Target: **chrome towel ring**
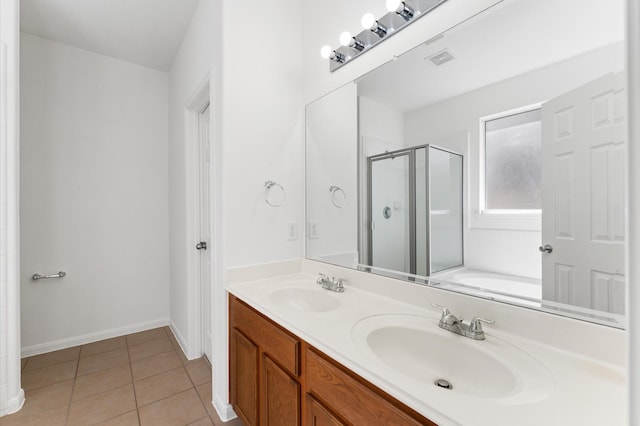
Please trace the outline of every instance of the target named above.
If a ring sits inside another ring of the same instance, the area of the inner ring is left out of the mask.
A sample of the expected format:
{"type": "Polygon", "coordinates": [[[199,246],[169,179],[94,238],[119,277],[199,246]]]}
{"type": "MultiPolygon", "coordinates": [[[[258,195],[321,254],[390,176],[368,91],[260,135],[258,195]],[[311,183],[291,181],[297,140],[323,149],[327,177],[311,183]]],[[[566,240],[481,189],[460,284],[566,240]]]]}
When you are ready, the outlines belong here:
{"type": "Polygon", "coordinates": [[[333,185],[329,189],[331,202],[335,207],[340,208],[345,207],[347,200],[347,196],[343,189],[337,186],[333,185]]]}
{"type": "Polygon", "coordinates": [[[278,207],[283,206],[286,198],[286,193],[285,189],[281,185],[274,181],[269,180],[264,183],[265,189],[265,202],[269,205],[273,207],[278,207]]]}

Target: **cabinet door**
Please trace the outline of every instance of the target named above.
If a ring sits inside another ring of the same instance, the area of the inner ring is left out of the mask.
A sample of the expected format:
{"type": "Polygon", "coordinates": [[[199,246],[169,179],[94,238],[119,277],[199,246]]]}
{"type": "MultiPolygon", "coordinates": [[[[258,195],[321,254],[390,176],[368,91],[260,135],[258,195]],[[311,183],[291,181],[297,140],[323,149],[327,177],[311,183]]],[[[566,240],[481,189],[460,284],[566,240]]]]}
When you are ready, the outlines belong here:
{"type": "Polygon", "coordinates": [[[260,424],[266,426],[284,426],[289,425],[296,426],[300,424],[300,385],[267,356],[263,354],[262,361],[262,388],[260,406],[260,424]]]}
{"type": "Polygon", "coordinates": [[[257,425],[258,415],[258,347],[243,335],[237,329],[232,329],[231,333],[230,368],[230,383],[231,403],[237,415],[245,424],[250,426],[257,425]]]}
{"type": "Polygon", "coordinates": [[[337,417],[310,395],[307,395],[307,416],[305,425],[312,426],[346,426],[346,424],[339,420],[337,417]]]}

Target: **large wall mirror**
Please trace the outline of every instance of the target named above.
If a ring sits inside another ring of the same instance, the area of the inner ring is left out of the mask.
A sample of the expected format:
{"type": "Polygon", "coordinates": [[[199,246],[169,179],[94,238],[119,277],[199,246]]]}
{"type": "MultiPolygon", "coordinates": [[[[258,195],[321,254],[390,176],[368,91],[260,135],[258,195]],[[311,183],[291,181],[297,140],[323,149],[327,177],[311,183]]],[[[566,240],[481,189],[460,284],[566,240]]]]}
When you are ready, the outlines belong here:
{"type": "Polygon", "coordinates": [[[624,1],[568,0],[505,0],[307,106],[306,127],[307,258],[483,297],[571,316],[617,327],[624,327],[626,150],[627,138],[624,45],[624,1]]]}

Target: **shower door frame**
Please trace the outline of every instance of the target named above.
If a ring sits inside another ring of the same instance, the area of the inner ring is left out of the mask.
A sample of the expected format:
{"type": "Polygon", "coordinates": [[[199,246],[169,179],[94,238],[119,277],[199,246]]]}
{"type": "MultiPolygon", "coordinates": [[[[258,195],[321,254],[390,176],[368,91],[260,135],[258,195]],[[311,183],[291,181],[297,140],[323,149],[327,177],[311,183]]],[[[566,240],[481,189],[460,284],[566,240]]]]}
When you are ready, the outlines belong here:
{"type": "Polygon", "coordinates": [[[375,267],[373,264],[373,219],[372,198],[373,194],[372,181],[372,170],[373,162],[391,159],[406,155],[409,157],[409,220],[409,271],[403,271],[401,272],[415,274],[416,266],[416,240],[415,231],[416,219],[415,204],[416,200],[415,175],[415,147],[382,153],[367,157],[367,176],[368,210],[367,214],[368,224],[368,262],[370,266],[375,267]]]}
{"type": "MultiPolygon", "coordinates": [[[[409,239],[410,257],[409,261],[410,265],[409,272],[401,271],[401,272],[416,275],[417,267],[417,244],[416,231],[417,223],[416,200],[417,195],[416,186],[416,151],[425,148],[425,186],[427,195],[426,200],[426,227],[428,231],[427,242],[425,249],[426,257],[426,277],[430,276],[432,267],[431,262],[431,230],[432,226],[431,213],[430,148],[439,150],[461,158],[461,179],[463,183],[461,194],[461,208],[464,210],[464,156],[460,153],[432,144],[423,144],[371,156],[367,157],[367,217],[368,235],[367,260],[370,267],[376,267],[373,263],[373,219],[372,198],[373,194],[372,181],[372,165],[374,161],[378,161],[395,158],[402,155],[409,155],[409,226],[410,232],[409,239]]],[[[461,213],[462,219],[460,224],[462,232],[461,247],[462,254],[461,264],[438,272],[442,272],[451,269],[464,266],[464,211],[461,213]]]]}
{"type": "Polygon", "coordinates": [[[427,200],[427,208],[428,212],[427,219],[427,224],[429,231],[429,235],[427,247],[428,259],[428,275],[432,275],[431,252],[432,235],[431,202],[430,169],[430,148],[436,149],[443,152],[460,157],[461,188],[460,195],[460,206],[461,210],[460,219],[461,238],[460,243],[461,257],[459,265],[455,265],[435,272],[437,274],[450,270],[465,266],[465,256],[464,252],[465,244],[465,228],[464,224],[465,210],[465,204],[464,200],[465,192],[465,159],[463,154],[450,149],[431,144],[422,145],[427,148],[426,155],[427,170],[426,177],[426,183],[429,196],[427,200]]]}

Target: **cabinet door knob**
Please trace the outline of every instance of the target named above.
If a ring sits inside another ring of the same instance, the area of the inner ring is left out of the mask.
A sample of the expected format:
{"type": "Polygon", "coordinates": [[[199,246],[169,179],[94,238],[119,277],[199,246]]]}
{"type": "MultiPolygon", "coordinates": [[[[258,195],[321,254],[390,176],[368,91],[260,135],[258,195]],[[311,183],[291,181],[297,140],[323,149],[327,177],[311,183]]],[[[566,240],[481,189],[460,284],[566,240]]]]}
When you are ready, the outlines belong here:
{"type": "Polygon", "coordinates": [[[207,248],[207,243],[202,241],[196,244],[196,249],[199,250],[206,250],[207,248]]]}

